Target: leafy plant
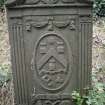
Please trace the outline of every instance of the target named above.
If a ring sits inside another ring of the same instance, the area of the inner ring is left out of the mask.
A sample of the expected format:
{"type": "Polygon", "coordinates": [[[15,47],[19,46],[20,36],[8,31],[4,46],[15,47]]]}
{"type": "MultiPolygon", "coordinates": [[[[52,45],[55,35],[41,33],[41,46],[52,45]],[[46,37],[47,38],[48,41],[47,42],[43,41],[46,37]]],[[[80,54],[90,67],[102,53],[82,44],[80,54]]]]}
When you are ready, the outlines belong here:
{"type": "Polygon", "coordinates": [[[94,89],[90,89],[89,88],[88,93],[87,95],[81,95],[78,91],[74,91],[72,94],[72,97],[74,101],[76,104],[77,105],[83,105],[85,103],[87,105],[105,105],[105,84],[101,83],[96,83],[94,87],[92,88],[94,89]]]}
{"type": "Polygon", "coordinates": [[[105,85],[101,83],[97,83],[97,85],[92,89],[88,90],[88,95],[83,95],[82,97],[78,91],[74,91],[72,94],[72,97],[74,101],[76,104],[77,105],[83,105],[83,103],[86,103],[86,105],[105,105],[105,85]]]}
{"type": "Polygon", "coordinates": [[[75,91],[72,93],[72,98],[76,104],[77,105],[82,105],[84,101],[83,95],[82,97],[79,92],[75,91]]]}
{"type": "Polygon", "coordinates": [[[87,105],[105,105],[105,88],[104,84],[100,83],[96,83],[98,84],[93,88],[95,89],[89,90],[89,96],[87,96],[88,100],[87,101],[87,105]]]}
{"type": "Polygon", "coordinates": [[[7,81],[12,78],[10,71],[10,66],[8,65],[2,65],[4,64],[0,65],[0,86],[1,86],[7,81]]]}
{"type": "Polygon", "coordinates": [[[3,7],[4,4],[6,0],[0,0],[0,8],[3,7]]]}

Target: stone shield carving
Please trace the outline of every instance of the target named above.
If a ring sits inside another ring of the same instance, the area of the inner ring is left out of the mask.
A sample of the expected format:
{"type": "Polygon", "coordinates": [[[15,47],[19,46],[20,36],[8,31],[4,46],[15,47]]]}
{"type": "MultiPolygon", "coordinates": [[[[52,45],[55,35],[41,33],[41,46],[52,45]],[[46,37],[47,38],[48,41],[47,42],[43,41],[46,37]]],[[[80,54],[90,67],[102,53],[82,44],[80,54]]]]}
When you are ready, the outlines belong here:
{"type": "Polygon", "coordinates": [[[71,57],[72,54],[71,53],[68,47],[67,41],[64,40],[64,38],[56,34],[49,34],[45,35],[39,39],[39,40],[36,44],[36,46],[34,54],[34,68],[35,66],[34,70],[36,70],[36,73],[39,79],[39,82],[42,87],[48,90],[56,90],[60,89],[65,86],[65,85],[67,82],[69,78],[70,74],[69,74],[71,70],[69,66],[70,66],[69,57],[71,57]]]}

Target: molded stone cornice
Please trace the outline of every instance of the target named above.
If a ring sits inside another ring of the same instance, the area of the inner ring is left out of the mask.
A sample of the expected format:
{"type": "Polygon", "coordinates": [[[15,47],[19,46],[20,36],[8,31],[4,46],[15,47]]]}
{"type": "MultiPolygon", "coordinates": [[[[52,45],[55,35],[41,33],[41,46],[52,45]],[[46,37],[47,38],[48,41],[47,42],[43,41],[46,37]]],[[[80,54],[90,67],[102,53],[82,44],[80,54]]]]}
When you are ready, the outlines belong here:
{"type": "MultiPolygon", "coordinates": [[[[7,6],[13,6],[25,4],[36,4],[36,5],[41,3],[42,4],[59,4],[60,1],[61,3],[66,4],[76,2],[76,0],[7,0],[6,5],[7,6]]],[[[92,0],[77,0],[77,2],[82,3],[92,3],[92,0]]]]}

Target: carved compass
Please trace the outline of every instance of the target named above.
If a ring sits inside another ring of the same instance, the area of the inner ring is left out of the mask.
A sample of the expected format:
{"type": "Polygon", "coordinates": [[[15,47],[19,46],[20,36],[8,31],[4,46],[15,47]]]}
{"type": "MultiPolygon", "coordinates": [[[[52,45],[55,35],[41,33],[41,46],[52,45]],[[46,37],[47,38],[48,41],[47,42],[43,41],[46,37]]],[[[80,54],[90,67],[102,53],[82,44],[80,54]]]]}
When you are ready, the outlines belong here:
{"type": "Polygon", "coordinates": [[[69,64],[68,66],[69,62],[69,57],[71,53],[70,52],[68,56],[68,48],[67,43],[64,39],[64,38],[58,35],[54,34],[48,34],[44,36],[40,38],[40,39],[37,43],[35,50],[35,54],[34,59],[35,69],[40,82],[39,82],[42,87],[48,90],[56,90],[61,88],[66,84],[69,77],[69,64]]]}

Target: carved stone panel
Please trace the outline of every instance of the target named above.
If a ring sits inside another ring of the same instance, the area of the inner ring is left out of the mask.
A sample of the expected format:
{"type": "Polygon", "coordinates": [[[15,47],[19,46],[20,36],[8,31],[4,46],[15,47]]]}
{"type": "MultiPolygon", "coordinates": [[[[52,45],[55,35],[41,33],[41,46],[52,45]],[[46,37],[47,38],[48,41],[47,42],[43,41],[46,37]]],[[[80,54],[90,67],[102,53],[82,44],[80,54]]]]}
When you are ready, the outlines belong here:
{"type": "Polygon", "coordinates": [[[79,60],[80,58],[79,64],[81,65],[79,69],[80,70],[79,75],[80,81],[79,83],[81,91],[83,88],[87,88],[90,87],[91,83],[91,70],[92,64],[91,66],[92,62],[92,58],[91,60],[92,54],[92,48],[91,50],[92,46],[92,33],[91,35],[92,31],[92,23],[91,16],[81,16],[80,19],[80,23],[79,30],[80,28],[79,41],[79,60]],[[83,50],[80,50],[81,49],[83,50]]]}
{"type": "Polygon", "coordinates": [[[90,0],[7,0],[6,3],[7,6],[11,6],[12,4],[12,6],[16,5],[29,4],[65,4],[78,2],[83,3],[91,3],[94,1],[90,0]]]}
{"type": "Polygon", "coordinates": [[[78,89],[82,92],[84,88],[88,87],[91,83],[90,79],[91,73],[91,65],[92,31],[92,21],[91,12],[92,5],[89,1],[91,0],[7,0],[8,23],[10,36],[11,52],[12,57],[13,73],[14,84],[15,98],[15,105],[74,105],[71,98],[71,95],[73,91],[78,89]]]}
{"type": "Polygon", "coordinates": [[[32,30],[32,28],[39,29],[45,28],[49,31],[53,31],[55,27],[56,28],[61,29],[69,28],[69,30],[75,30],[76,28],[76,22],[75,17],[69,16],[64,16],[60,15],[62,16],[58,15],[60,16],[43,16],[39,17],[41,16],[33,17],[33,20],[31,17],[28,19],[26,19],[25,24],[26,31],[31,32],[32,30]]]}
{"type": "Polygon", "coordinates": [[[48,34],[41,37],[38,41],[36,45],[35,51],[34,54],[35,54],[34,57],[34,63],[35,67],[34,70],[36,70],[39,80],[40,85],[45,89],[50,90],[57,90],[63,87],[66,83],[69,77],[69,73],[71,70],[70,71],[69,66],[72,66],[69,63],[69,55],[71,58],[72,54],[71,56],[71,50],[69,53],[68,45],[67,43],[62,36],[60,36],[54,33],[50,33],[52,34],[48,34]]]}

